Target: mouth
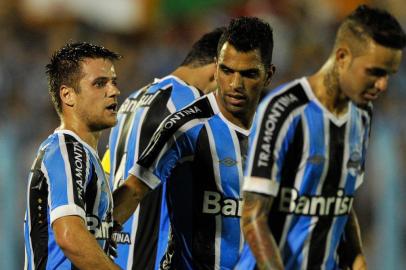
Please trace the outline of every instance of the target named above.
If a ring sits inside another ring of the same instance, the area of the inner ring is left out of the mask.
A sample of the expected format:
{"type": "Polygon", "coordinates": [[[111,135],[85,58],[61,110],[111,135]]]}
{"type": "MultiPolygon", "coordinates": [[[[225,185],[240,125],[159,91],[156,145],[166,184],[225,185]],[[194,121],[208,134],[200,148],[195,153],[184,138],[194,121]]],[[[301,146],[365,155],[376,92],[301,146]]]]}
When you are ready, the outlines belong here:
{"type": "Polygon", "coordinates": [[[230,94],[226,96],[228,97],[230,104],[231,104],[235,106],[242,106],[246,103],[247,99],[246,96],[239,94],[230,94]]]}
{"type": "Polygon", "coordinates": [[[117,113],[118,105],[117,103],[112,103],[112,104],[106,107],[106,109],[112,113],[115,113],[113,114],[117,113]]]}
{"type": "Polygon", "coordinates": [[[376,100],[378,98],[379,94],[377,93],[370,93],[366,92],[364,95],[364,98],[370,101],[376,100]]]}

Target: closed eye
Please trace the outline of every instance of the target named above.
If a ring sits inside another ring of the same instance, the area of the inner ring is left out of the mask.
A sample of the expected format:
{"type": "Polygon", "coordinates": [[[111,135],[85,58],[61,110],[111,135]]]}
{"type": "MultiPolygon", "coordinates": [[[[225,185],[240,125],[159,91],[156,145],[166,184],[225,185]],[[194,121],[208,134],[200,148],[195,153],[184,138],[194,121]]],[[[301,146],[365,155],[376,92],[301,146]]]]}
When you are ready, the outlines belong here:
{"type": "Polygon", "coordinates": [[[388,73],[386,70],[379,68],[370,68],[372,69],[367,69],[367,73],[372,76],[379,77],[383,77],[389,74],[388,73]]]}
{"type": "Polygon", "coordinates": [[[227,74],[231,74],[235,72],[234,71],[226,66],[224,65],[220,65],[220,69],[221,69],[223,73],[227,74]]]}

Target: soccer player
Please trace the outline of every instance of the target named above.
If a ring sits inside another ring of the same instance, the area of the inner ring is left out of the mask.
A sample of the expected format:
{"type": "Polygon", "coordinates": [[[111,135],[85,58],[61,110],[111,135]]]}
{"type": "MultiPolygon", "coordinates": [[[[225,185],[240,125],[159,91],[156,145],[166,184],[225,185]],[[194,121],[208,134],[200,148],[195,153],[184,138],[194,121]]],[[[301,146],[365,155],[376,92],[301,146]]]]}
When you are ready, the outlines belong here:
{"type": "MultiPolygon", "coordinates": [[[[111,131],[109,142],[109,151],[105,156],[110,156],[109,167],[114,169],[108,171],[116,189],[127,178],[129,169],[133,166],[151,138],[154,132],[166,116],[180,109],[202,95],[215,89],[215,83],[214,76],[217,45],[224,28],[218,28],[202,36],[194,45],[180,66],[169,75],[150,84],[130,95],[121,106],[118,113],[118,123],[111,131]]],[[[136,212],[123,226],[123,230],[114,234],[114,238],[118,243],[118,257],[114,261],[124,269],[156,269],[167,247],[169,227],[169,219],[165,200],[162,200],[162,192],[165,188],[163,184],[144,198],[136,212]]]]}
{"type": "Polygon", "coordinates": [[[271,63],[273,44],[272,28],[266,23],[254,17],[242,17],[232,20],[222,35],[218,44],[215,76],[217,84],[217,90],[199,99],[177,112],[167,117],[161,124],[135,165],[130,171],[130,177],[114,192],[115,210],[114,214],[118,222],[126,220],[138,203],[147,192],[166,182],[166,192],[170,219],[173,232],[169,249],[162,264],[163,269],[232,269],[237,261],[243,242],[240,220],[242,205],[241,191],[243,165],[247,148],[247,141],[252,121],[261,92],[270,82],[274,69],[271,63]],[[177,176],[168,178],[172,174],[177,176]]]}
{"type": "Polygon", "coordinates": [[[119,269],[107,255],[113,256],[109,240],[113,224],[112,215],[113,206],[111,190],[100,163],[96,149],[101,131],[115,125],[117,121],[117,97],[119,93],[114,63],[121,56],[105,48],[87,43],[69,43],[55,53],[46,67],[48,78],[50,95],[61,121],[60,125],[41,145],[30,172],[27,193],[27,209],[25,217],[25,235],[26,269],[119,269]]]}
{"type": "Polygon", "coordinates": [[[385,11],[362,5],[346,18],[339,27],[331,55],[319,71],[312,75],[292,81],[272,91],[260,104],[255,121],[256,130],[252,134],[244,184],[243,231],[256,261],[250,256],[250,250],[245,247],[238,269],[320,269],[339,269],[337,258],[337,247],[342,237],[348,250],[352,255],[348,265],[353,269],[366,269],[358,223],[355,212],[352,208],[355,191],[363,182],[365,159],[370,130],[372,111],[372,101],[387,89],[388,78],[398,70],[406,40],[405,33],[395,18],[385,11]]]}

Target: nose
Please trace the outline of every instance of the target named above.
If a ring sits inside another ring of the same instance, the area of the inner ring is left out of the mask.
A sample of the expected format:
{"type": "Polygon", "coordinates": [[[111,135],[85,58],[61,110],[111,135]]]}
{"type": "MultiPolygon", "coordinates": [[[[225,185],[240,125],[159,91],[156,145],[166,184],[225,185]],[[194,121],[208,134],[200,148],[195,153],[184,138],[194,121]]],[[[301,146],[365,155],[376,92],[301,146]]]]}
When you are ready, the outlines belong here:
{"type": "Polygon", "coordinates": [[[233,77],[230,85],[232,89],[241,89],[243,85],[243,82],[241,74],[239,72],[235,72],[233,75],[233,77]]]}
{"type": "Polygon", "coordinates": [[[388,84],[388,79],[389,79],[388,75],[381,77],[376,80],[375,83],[375,87],[379,92],[383,92],[386,91],[388,84]]]}
{"type": "Polygon", "coordinates": [[[119,96],[121,92],[120,91],[116,85],[112,84],[110,88],[109,86],[108,92],[107,90],[106,95],[109,97],[114,97],[119,96]]]}

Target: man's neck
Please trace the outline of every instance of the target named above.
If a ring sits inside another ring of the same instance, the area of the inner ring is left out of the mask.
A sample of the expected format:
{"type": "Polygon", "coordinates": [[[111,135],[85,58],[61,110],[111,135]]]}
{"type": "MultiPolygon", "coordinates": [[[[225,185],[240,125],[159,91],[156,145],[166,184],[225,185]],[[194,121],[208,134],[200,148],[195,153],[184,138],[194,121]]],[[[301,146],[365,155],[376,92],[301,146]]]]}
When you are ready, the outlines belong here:
{"type": "Polygon", "coordinates": [[[241,128],[246,130],[250,129],[255,111],[250,115],[242,115],[238,116],[238,117],[227,111],[221,104],[221,99],[218,95],[217,90],[214,95],[215,95],[217,104],[218,107],[223,116],[229,121],[235,125],[241,128]]]}
{"type": "MultiPolygon", "coordinates": [[[[204,94],[208,94],[211,90],[207,89],[208,85],[208,78],[205,78],[208,76],[207,72],[212,71],[212,67],[210,70],[210,64],[199,67],[181,66],[171,73],[171,75],[175,76],[182,80],[188,84],[198,89],[204,93],[204,94]]],[[[213,74],[213,80],[214,78],[214,72],[213,74]]]]}
{"type": "Polygon", "coordinates": [[[174,76],[175,76],[182,80],[188,84],[197,88],[199,87],[196,84],[196,72],[194,71],[192,71],[192,69],[186,66],[181,66],[179,67],[170,74],[174,76]]]}
{"type": "Polygon", "coordinates": [[[308,77],[308,81],[314,94],[323,106],[329,111],[333,114],[338,117],[346,113],[348,109],[348,105],[349,101],[343,94],[340,88],[336,72],[333,67],[331,63],[327,62],[318,72],[308,77]]]}
{"type": "Polygon", "coordinates": [[[97,150],[97,147],[98,143],[101,133],[101,131],[93,132],[91,130],[90,132],[88,128],[83,126],[79,124],[72,123],[69,121],[62,121],[60,127],[59,125],[58,129],[63,130],[62,129],[71,131],[78,135],[80,138],[94,149],[97,150]]]}

